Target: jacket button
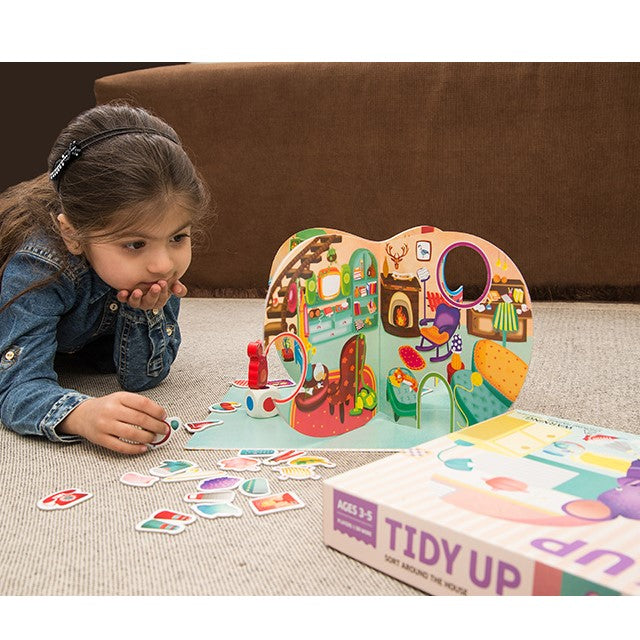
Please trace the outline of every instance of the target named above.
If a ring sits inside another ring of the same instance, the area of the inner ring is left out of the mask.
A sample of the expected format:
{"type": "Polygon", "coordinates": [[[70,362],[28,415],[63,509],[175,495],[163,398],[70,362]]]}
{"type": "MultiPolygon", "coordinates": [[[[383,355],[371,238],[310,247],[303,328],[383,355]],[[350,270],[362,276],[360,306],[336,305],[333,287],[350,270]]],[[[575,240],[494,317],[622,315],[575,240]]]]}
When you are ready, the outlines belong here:
{"type": "Polygon", "coordinates": [[[159,313],[159,309],[155,308],[153,308],[152,311],[153,315],[158,315],[159,313]]]}
{"type": "Polygon", "coordinates": [[[15,355],[14,351],[10,350],[5,353],[5,359],[10,361],[14,359],[15,355]]]}
{"type": "Polygon", "coordinates": [[[173,327],[169,326],[166,330],[167,335],[170,336],[173,334],[173,327]]]}
{"type": "Polygon", "coordinates": [[[117,303],[113,302],[109,305],[109,307],[110,311],[115,312],[118,310],[119,306],[117,303]]]}

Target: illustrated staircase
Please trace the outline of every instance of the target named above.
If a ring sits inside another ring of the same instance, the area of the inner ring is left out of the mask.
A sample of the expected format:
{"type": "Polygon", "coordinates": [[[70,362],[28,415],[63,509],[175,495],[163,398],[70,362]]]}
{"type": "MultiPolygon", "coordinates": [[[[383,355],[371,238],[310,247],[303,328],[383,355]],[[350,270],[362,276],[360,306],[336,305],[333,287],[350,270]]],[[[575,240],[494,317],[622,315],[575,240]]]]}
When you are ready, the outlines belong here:
{"type": "Polygon", "coordinates": [[[309,267],[314,263],[322,262],[322,254],[328,251],[331,245],[342,242],[342,236],[333,234],[328,234],[314,238],[291,260],[272,283],[267,296],[268,305],[266,312],[267,317],[275,320],[265,325],[264,332],[266,342],[271,337],[290,329],[286,320],[295,316],[297,312],[297,300],[291,311],[288,302],[290,288],[297,285],[297,279],[309,279],[313,274],[309,267]],[[274,305],[274,296],[280,301],[274,305]]]}

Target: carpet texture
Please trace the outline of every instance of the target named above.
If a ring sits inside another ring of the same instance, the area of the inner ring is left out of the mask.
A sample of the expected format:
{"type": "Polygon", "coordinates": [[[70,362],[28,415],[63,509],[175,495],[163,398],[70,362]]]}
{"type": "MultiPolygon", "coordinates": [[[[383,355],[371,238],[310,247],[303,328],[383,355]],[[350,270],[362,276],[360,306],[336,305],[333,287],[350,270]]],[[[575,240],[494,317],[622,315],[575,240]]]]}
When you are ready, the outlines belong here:
{"type": "MultiPolygon", "coordinates": [[[[3,488],[0,515],[2,538],[0,549],[0,595],[416,595],[420,592],[323,545],[321,535],[321,481],[279,481],[270,477],[272,490],[294,490],[308,506],[302,509],[261,517],[253,516],[243,495],[234,500],[246,512],[242,517],[210,521],[200,519],[177,537],[137,533],[133,526],[159,507],[189,511],[181,496],[192,490],[193,483],[157,483],[148,489],[123,486],[118,480],[125,471],[145,472],[165,458],[185,458],[210,467],[232,451],[184,451],[188,434],[181,430],[166,447],[132,459],[87,444],[63,445],[22,437],[2,428],[0,434],[3,488]],[[95,496],[81,506],[47,513],[36,508],[37,499],[68,486],[91,491],[95,496]]],[[[635,377],[640,356],[640,305],[587,303],[534,303],[534,345],[530,371],[515,407],[640,434],[640,410],[635,377]]],[[[222,397],[233,379],[247,376],[246,344],[261,337],[262,299],[186,299],[181,314],[183,345],[168,380],[145,394],[163,405],[170,415],[178,415],[187,421],[206,417],[208,405],[222,397]]],[[[63,372],[59,382],[95,396],[119,390],[114,378],[76,369],[63,372]]],[[[338,465],[333,469],[319,469],[324,478],[384,457],[387,453],[331,452],[327,455],[338,465]]]]}

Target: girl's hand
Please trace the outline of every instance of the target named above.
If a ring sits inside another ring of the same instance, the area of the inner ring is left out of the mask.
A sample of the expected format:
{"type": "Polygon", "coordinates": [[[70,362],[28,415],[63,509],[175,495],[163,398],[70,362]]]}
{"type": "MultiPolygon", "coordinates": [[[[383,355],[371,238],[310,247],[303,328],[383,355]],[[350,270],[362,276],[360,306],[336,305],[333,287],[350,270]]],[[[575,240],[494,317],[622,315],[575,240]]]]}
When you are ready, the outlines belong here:
{"type": "Polygon", "coordinates": [[[90,398],[79,405],[61,422],[57,429],[59,433],[78,435],[100,446],[125,454],[140,454],[148,450],[146,445],[152,442],[158,434],[165,435],[170,428],[164,421],[166,413],[162,407],[148,398],[137,394],[126,392],[119,392],[97,398],[90,398]],[[123,438],[138,444],[132,444],[122,441],[123,438]]]}
{"type": "Polygon", "coordinates": [[[170,290],[168,284],[165,280],[161,280],[152,285],[145,294],[139,289],[135,289],[130,292],[127,290],[118,291],[117,298],[121,303],[125,303],[135,309],[147,310],[160,309],[166,304],[172,294],[182,299],[187,293],[187,288],[180,281],[176,281],[170,290]]]}

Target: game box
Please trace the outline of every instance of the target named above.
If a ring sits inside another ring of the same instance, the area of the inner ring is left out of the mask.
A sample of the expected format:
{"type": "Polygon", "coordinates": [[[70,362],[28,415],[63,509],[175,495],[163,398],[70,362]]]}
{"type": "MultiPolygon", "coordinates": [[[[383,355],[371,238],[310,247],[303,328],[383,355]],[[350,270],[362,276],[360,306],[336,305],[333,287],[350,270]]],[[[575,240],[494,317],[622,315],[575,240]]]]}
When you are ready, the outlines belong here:
{"type": "Polygon", "coordinates": [[[323,487],[323,534],[325,544],[432,595],[640,595],[640,436],[518,410],[514,410],[325,480],[323,487]]]}

